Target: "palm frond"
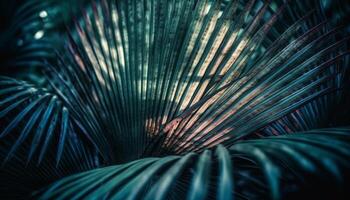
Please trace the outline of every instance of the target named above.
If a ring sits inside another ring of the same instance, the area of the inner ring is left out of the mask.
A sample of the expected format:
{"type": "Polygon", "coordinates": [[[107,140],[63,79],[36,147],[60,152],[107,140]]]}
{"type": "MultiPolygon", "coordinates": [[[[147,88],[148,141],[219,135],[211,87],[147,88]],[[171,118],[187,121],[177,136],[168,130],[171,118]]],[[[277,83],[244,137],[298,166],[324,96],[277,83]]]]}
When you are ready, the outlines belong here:
{"type": "Polygon", "coordinates": [[[313,197],[328,197],[339,198],[346,192],[344,174],[348,174],[350,150],[349,145],[350,128],[334,128],[332,129],[322,129],[279,136],[272,136],[261,139],[238,142],[227,149],[220,145],[215,149],[205,151],[200,154],[191,153],[181,156],[169,156],[162,158],[147,158],[120,165],[111,166],[97,169],[67,177],[54,183],[42,192],[41,199],[91,198],[124,199],[166,199],[170,198],[177,199],[204,199],[208,197],[220,199],[279,199],[281,195],[285,197],[292,196],[299,190],[298,186],[302,185],[307,187],[313,184],[334,186],[325,191],[317,191],[319,194],[312,194],[313,197]],[[314,177],[308,179],[304,177],[314,177]],[[296,187],[296,183],[301,184],[296,187]]]}
{"type": "MultiPolygon", "coordinates": [[[[0,194],[7,190],[12,196],[48,199],[141,199],[287,199],[304,198],[311,194],[310,198],[338,198],[348,195],[345,186],[349,184],[350,128],[340,128],[349,117],[344,108],[349,98],[349,27],[342,17],[347,8],[341,9],[335,19],[328,15],[340,1],[316,1],[210,0],[163,1],[155,0],[100,0],[92,2],[78,14],[73,9],[65,12],[68,1],[46,1],[30,0],[17,11],[11,27],[0,39],[12,43],[29,36],[16,51],[14,59],[4,59],[14,66],[40,66],[41,73],[20,73],[25,76],[35,74],[46,84],[19,80],[23,77],[10,73],[17,78],[0,77],[0,160],[4,162],[0,170],[0,177],[5,179],[0,184],[0,194]],[[70,13],[54,20],[55,13],[70,13]],[[64,30],[56,30],[63,24],[68,27],[64,30]]],[[[0,45],[0,51],[8,52],[5,43],[0,45]]],[[[83,5],[83,0],[77,0],[76,4],[83,5]]]]}
{"type": "Polygon", "coordinates": [[[346,66],[338,64],[344,61],[348,54],[347,45],[348,37],[343,36],[341,28],[332,28],[317,10],[297,16],[291,4],[285,3],[272,10],[270,3],[256,4],[252,1],[240,9],[236,1],[221,5],[219,1],[159,2],[110,2],[100,1],[86,11],[71,33],[71,40],[65,57],[57,68],[52,68],[49,78],[57,81],[57,91],[83,119],[83,124],[101,149],[107,147],[118,155],[108,155],[104,157],[117,157],[122,160],[139,158],[145,155],[161,155],[162,151],[180,154],[192,151],[199,151],[229,140],[233,142],[245,137],[315,100],[331,93],[339,95],[342,85],[338,78],[343,77],[346,66]],[[287,23],[277,20],[282,16],[294,19],[287,23]],[[126,150],[129,158],[121,158],[126,150]],[[157,143],[157,149],[152,148],[152,143],[157,143]],[[312,17],[318,20],[309,24],[312,17]]]}
{"type": "Polygon", "coordinates": [[[50,93],[44,89],[39,89],[32,85],[22,81],[18,81],[14,79],[5,77],[1,77],[0,82],[1,89],[0,90],[1,99],[0,106],[0,117],[2,120],[0,138],[9,138],[5,141],[14,141],[13,144],[9,149],[7,155],[3,161],[4,163],[13,157],[23,143],[30,142],[30,146],[27,161],[28,162],[33,159],[36,153],[38,156],[38,163],[40,164],[49,148],[50,147],[57,146],[56,164],[57,162],[57,166],[61,158],[68,137],[72,137],[73,134],[77,134],[72,129],[76,129],[77,125],[74,118],[70,117],[69,111],[67,109],[57,97],[56,95],[50,93]]]}
{"type": "MultiPolygon", "coordinates": [[[[39,190],[44,187],[61,178],[77,173],[97,168],[104,165],[100,161],[98,154],[93,148],[90,148],[80,140],[76,133],[70,131],[66,141],[64,150],[60,159],[60,162],[57,166],[57,151],[53,148],[48,148],[46,151],[46,157],[41,161],[40,165],[34,161],[39,155],[32,158],[32,160],[28,161],[28,154],[32,148],[31,143],[29,142],[25,142],[17,149],[15,154],[6,163],[2,163],[0,170],[1,183],[0,184],[1,199],[23,199],[33,195],[35,191],[39,190]]],[[[13,148],[13,143],[9,140],[1,140],[0,145],[0,161],[8,158],[9,149],[13,148]]]]}

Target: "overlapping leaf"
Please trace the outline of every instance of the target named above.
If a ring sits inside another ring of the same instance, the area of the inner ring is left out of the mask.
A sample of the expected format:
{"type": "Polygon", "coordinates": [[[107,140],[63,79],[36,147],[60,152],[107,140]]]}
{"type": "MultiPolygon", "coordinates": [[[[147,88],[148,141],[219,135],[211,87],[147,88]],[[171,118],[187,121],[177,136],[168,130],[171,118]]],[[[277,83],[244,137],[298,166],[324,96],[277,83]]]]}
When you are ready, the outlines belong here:
{"type": "Polygon", "coordinates": [[[39,165],[48,151],[53,151],[53,147],[57,147],[55,158],[58,166],[67,142],[67,138],[74,138],[78,139],[74,130],[77,126],[76,120],[70,116],[70,113],[57,97],[57,96],[48,92],[43,89],[38,89],[34,86],[25,82],[5,77],[1,77],[0,82],[0,97],[1,95],[0,108],[1,127],[0,136],[1,140],[7,143],[13,142],[11,146],[7,146],[8,148],[7,156],[1,161],[4,163],[11,159],[21,147],[30,144],[27,150],[27,163],[36,158],[39,165]]]}
{"type": "Polygon", "coordinates": [[[347,192],[344,186],[349,180],[345,179],[343,175],[350,175],[346,171],[349,167],[350,147],[349,149],[350,131],[347,127],[346,128],[323,129],[280,136],[273,136],[257,140],[251,140],[239,142],[233,145],[228,149],[220,145],[214,151],[207,150],[199,154],[190,153],[183,156],[169,156],[162,158],[147,158],[124,164],[97,169],[67,177],[54,183],[41,193],[41,199],[53,198],[57,199],[78,198],[94,199],[98,198],[117,199],[166,199],[170,198],[181,199],[187,198],[192,199],[204,199],[208,198],[227,199],[276,199],[292,197],[301,189],[294,184],[301,184],[306,188],[310,188],[307,192],[315,192],[311,186],[317,182],[318,187],[329,185],[328,190],[317,192],[314,197],[325,197],[340,198],[347,192]]]}
{"type": "MultiPolygon", "coordinates": [[[[347,128],[317,130],[300,133],[293,132],[324,126],[334,125],[334,121],[329,121],[333,107],[343,99],[348,89],[349,37],[347,30],[327,18],[325,7],[329,6],[327,2],[309,1],[269,1],[251,0],[244,2],[237,0],[224,1],[214,0],[165,1],[131,0],[124,1],[103,0],[94,2],[83,11],[67,35],[66,50],[57,54],[55,64],[45,63],[45,78],[50,85],[44,90],[27,83],[8,78],[0,78],[0,116],[1,120],[0,155],[6,165],[0,171],[5,180],[2,184],[11,191],[16,191],[16,186],[22,187],[25,193],[36,190],[54,180],[72,173],[102,166],[111,165],[67,177],[32,195],[45,199],[49,198],[126,199],[206,199],[264,199],[301,198],[297,195],[318,191],[320,198],[339,193],[339,199],[346,191],[343,187],[348,184],[349,132],[347,128]],[[272,137],[253,139],[267,135],[282,135],[272,137]],[[36,159],[41,166],[32,166],[36,159]],[[22,177],[21,182],[15,183],[18,177],[22,177]]],[[[32,42],[24,56],[25,63],[35,62],[34,56],[46,56],[47,51],[41,48],[43,43],[32,42]]],[[[28,9],[18,12],[23,16],[41,10],[41,6],[33,7],[28,3],[28,9]]],[[[13,63],[21,64],[22,58],[13,63]]]]}
{"type": "Polygon", "coordinates": [[[98,2],[85,12],[72,33],[68,53],[64,56],[60,66],[52,69],[49,78],[57,80],[57,85],[64,86],[56,89],[62,96],[82,118],[83,124],[101,149],[106,148],[111,150],[103,157],[130,160],[147,155],[159,155],[169,152],[177,154],[194,151],[199,151],[226,141],[236,141],[258,130],[322,96],[339,91],[342,86],[338,79],[343,76],[346,66],[337,64],[347,57],[347,38],[341,33],[343,29],[331,27],[318,9],[300,14],[293,5],[286,2],[281,5],[251,1],[241,7],[238,1],[223,3],[213,0],[206,1],[177,1],[161,2],[125,1],[121,2],[107,1],[98,2]],[[294,19],[287,22],[279,21],[283,17],[294,19]],[[318,20],[311,22],[312,17],[318,20]]]}

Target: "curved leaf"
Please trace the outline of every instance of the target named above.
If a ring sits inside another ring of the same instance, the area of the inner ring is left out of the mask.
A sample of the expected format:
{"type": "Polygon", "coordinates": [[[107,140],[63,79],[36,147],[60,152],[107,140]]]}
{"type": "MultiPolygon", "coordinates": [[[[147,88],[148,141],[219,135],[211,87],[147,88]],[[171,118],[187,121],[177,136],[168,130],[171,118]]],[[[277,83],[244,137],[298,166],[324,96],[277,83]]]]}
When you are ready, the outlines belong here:
{"type": "Polygon", "coordinates": [[[192,198],[196,197],[201,198],[206,197],[224,199],[231,198],[233,193],[235,198],[240,199],[254,198],[254,194],[264,193],[255,198],[264,197],[274,199],[279,199],[296,194],[304,188],[298,186],[292,190],[287,190],[294,186],[295,182],[301,181],[305,184],[313,184],[309,192],[320,189],[325,185],[334,184],[335,188],[331,187],[314,195],[316,197],[325,197],[330,194],[337,198],[347,193],[346,188],[342,188],[342,183],[350,180],[332,179],[339,173],[345,174],[344,170],[350,167],[349,157],[350,153],[349,143],[350,139],[350,129],[345,128],[325,129],[280,136],[273,136],[261,139],[242,141],[233,145],[228,149],[222,146],[216,148],[216,154],[211,153],[211,150],[206,150],[201,155],[191,153],[181,157],[147,158],[125,164],[96,169],[65,178],[56,182],[43,191],[40,197],[44,199],[51,198],[80,198],[84,197],[89,199],[98,198],[135,199],[141,192],[144,198],[161,199],[180,198],[182,194],[175,192],[180,189],[187,193],[187,197],[192,198]],[[335,151],[334,144],[342,147],[343,154],[339,154],[335,151]],[[255,176],[243,176],[250,171],[256,171],[255,176]],[[240,191],[242,183],[252,184],[240,191]],[[328,169],[329,174],[317,172],[328,169]],[[164,169],[164,165],[170,165],[169,169],[164,169]],[[310,145],[311,140],[318,145],[310,145]],[[252,181],[256,181],[258,185],[254,186],[252,181]],[[185,164],[192,161],[195,165],[185,164]],[[134,187],[138,194],[133,193],[134,187]],[[269,188],[264,192],[263,187],[269,188]],[[234,161],[234,167],[230,164],[234,161]]]}

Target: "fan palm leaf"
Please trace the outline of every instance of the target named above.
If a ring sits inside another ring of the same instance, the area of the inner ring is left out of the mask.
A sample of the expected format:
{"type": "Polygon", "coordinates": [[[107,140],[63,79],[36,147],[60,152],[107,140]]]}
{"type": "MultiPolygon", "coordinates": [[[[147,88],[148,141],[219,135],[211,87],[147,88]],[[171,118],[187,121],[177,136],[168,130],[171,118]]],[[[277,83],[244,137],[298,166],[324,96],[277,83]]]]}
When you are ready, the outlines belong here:
{"type": "Polygon", "coordinates": [[[56,162],[58,164],[62,155],[68,134],[74,135],[76,134],[73,130],[75,126],[79,127],[79,123],[77,124],[74,119],[71,118],[67,109],[57,97],[56,95],[49,92],[44,89],[39,89],[32,85],[22,81],[18,81],[11,78],[1,77],[0,82],[1,87],[0,92],[1,97],[0,108],[1,108],[0,117],[5,121],[10,121],[1,131],[0,137],[5,138],[9,136],[16,137],[14,144],[11,147],[4,161],[5,162],[14,156],[15,153],[21,145],[27,141],[31,141],[27,162],[31,161],[35,153],[38,153],[38,164],[42,161],[46,152],[48,151],[48,147],[52,145],[56,140],[52,138],[58,138],[56,162]],[[20,125],[21,129],[19,135],[16,131],[20,125]]]}
{"type": "Polygon", "coordinates": [[[190,2],[170,2],[166,4],[149,2],[144,5],[139,1],[114,3],[103,2],[92,7],[77,24],[72,34],[68,58],[49,73],[50,79],[57,76],[57,85],[62,85],[57,90],[72,108],[86,119],[85,124],[94,141],[98,141],[100,147],[118,148],[113,152],[127,151],[136,158],[144,153],[151,154],[148,143],[155,137],[163,139],[157,146],[177,154],[205,149],[228,140],[235,141],[277,120],[300,107],[327,94],[337,92],[342,85],[334,79],[342,76],[343,69],[337,68],[337,63],[344,60],[348,53],[345,45],[348,37],[338,39],[339,28],[328,28],[327,22],[321,20],[310,27],[304,28],[309,18],[319,14],[315,11],[304,15],[283,30],[270,45],[263,45],[270,31],[277,31],[274,25],[285,9],[289,9],[287,2],[273,12],[268,10],[270,4],[266,3],[253,10],[254,0],[240,11],[233,0],[222,8],[218,1],[190,2]],[[173,18],[157,16],[165,13],[173,13],[173,18]],[[255,12],[254,17],[249,20],[246,15],[255,12]],[[157,25],[157,17],[166,20],[157,25]],[[272,16],[264,21],[263,16],[268,14],[272,16]],[[121,145],[114,147],[108,141],[121,145]],[[191,9],[195,9],[190,13],[185,13],[191,9]],[[124,140],[128,142],[118,142],[124,140]]]}
{"type": "MultiPolygon", "coordinates": [[[[72,22],[55,56],[40,54],[51,52],[43,49],[41,45],[51,45],[50,39],[30,44],[42,50],[28,49],[29,54],[20,54],[25,61],[38,62],[34,57],[46,58],[48,62],[40,62],[46,85],[38,85],[6,77],[0,78],[1,158],[3,162],[3,172],[13,174],[27,166],[35,174],[23,173],[23,189],[36,192],[29,195],[44,199],[58,198],[117,199],[215,199],[286,199],[327,187],[326,180],[331,182],[328,190],[319,192],[320,197],[345,195],[344,187],[348,181],[349,157],[349,128],[317,129],[337,125],[337,120],[330,120],[333,108],[344,102],[348,94],[349,34],[346,26],[327,16],[327,9],[333,7],[326,2],[276,1],[250,0],[244,3],[238,0],[221,1],[217,0],[161,1],[130,0],[126,1],[102,0],[90,3],[72,22]],[[11,169],[11,162],[19,166],[11,169]]],[[[30,16],[49,5],[56,5],[54,0],[36,7],[28,6],[28,10],[18,11],[20,16],[30,16]]],[[[5,175],[10,191],[14,191],[13,178],[18,176],[5,175]]],[[[27,20],[18,17],[18,24],[28,24],[27,20]]],[[[13,65],[19,65],[23,59],[14,59],[13,65]]]]}

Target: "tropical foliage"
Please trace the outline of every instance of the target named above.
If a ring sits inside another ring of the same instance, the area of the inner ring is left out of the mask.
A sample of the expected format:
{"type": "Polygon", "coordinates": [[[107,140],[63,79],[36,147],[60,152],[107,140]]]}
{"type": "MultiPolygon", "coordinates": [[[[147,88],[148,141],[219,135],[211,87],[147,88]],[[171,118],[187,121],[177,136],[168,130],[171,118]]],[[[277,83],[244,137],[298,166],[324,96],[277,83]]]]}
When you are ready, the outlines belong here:
{"type": "Polygon", "coordinates": [[[339,199],[346,197],[350,166],[349,79],[349,26],[347,22],[349,5],[340,1],[326,1],[198,0],[124,0],[75,1],[71,4],[67,1],[45,1],[29,0],[14,7],[16,11],[2,33],[0,51],[4,53],[0,60],[2,65],[0,81],[0,121],[1,195],[5,198],[73,199],[274,199],[314,198],[339,199]]]}

